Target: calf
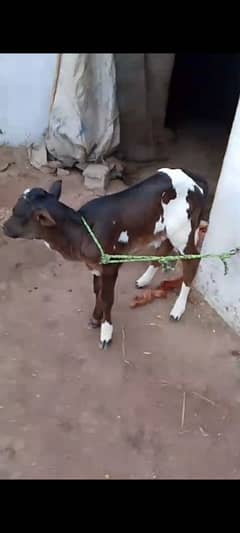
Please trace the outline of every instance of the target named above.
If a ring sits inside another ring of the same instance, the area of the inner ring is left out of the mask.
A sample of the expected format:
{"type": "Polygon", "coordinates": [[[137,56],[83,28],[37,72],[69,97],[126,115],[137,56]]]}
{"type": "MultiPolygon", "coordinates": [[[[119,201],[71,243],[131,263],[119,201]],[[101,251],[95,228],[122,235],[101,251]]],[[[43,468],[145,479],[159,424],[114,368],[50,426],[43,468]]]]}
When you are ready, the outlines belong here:
{"type": "MultiPolygon", "coordinates": [[[[62,186],[60,181],[56,181],[48,192],[40,188],[27,189],[14,206],[12,215],[3,226],[5,235],[12,238],[42,239],[53,249],[58,251],[64,258],[77,261],[83,261],[93,273],[93,287],[96,298],[95,307],[89,324],[93,327],[100,327],[100,346],[105,349],[112,340],[113,329],[111,315],[114,298],[114,288],[120,264],[101,265],[98,248],[82,222],[83,216],[100,242],[105,252],[109,254],[136,253],[138,249],[151,245],[155,248],[156,255],[169,255],[175,248],[180,254],[189,253],[197,253],[196,245],[197,233],[208,190],[206,181],[190,172],[179,169],[162,168],[154,175],[132,187],[121,192],[92,200],[76,211],[59,201],[62,186]]],[[[170,314],[174,320],[179,320],[184,313],[190,288],[198,266],[198,260],[183,261],[183,280],[180,293],[170,314]]],[[[144,287],[152,280],[160,264],[153,262],[136,282],[137,287],[144,287]]]]}

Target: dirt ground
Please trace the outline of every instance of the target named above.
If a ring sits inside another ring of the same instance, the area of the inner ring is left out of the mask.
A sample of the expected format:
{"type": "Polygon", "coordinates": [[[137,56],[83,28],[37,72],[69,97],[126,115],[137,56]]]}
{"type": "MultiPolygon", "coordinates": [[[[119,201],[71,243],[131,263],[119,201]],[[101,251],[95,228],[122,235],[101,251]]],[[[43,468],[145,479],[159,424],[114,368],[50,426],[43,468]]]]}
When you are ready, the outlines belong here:
{"type": "MultiPolygon", "coordinates": [[[[166,301],[155,301],[148,306],[134,310],[129,309],[130,300],[137,293],[133,283],[145,267],[138,264],[124,266],[120,272],[113,315],[115,327],[112,347],[106,352],[98,349],[98,331],[88,329],[88,319],[93,307],[92,278],[84,265],[64,261],[58,254],[47,249],[43,243],[8,240],[0,235],[1,276],[0,281],[0,337],[0,478],[7,479],[71,478],[104,479],[215,478],[240,478],[240,340],[194,291],[186,313],[180,323],[170,322],[168,316],[176,295],[170,295],[166,301]]],[[[25,156],[25,151],[2,148],[0,152],[0,162],[13,161],[8,169],[0,174],[0,207],[12,208],[17,197],[25,188],[38,185],[47,187],[56,177],[30,168],[25,156]]],[[[76,208],[93,196],[83,189],[81,174],[73,171],[63,182],[63,201],[76,208]]],[[[124,187],[120,180],[112,183],[109,192],[124,187]]],[[[154,284],[158,284],[165,275],[159,273],[154,284]]]]}

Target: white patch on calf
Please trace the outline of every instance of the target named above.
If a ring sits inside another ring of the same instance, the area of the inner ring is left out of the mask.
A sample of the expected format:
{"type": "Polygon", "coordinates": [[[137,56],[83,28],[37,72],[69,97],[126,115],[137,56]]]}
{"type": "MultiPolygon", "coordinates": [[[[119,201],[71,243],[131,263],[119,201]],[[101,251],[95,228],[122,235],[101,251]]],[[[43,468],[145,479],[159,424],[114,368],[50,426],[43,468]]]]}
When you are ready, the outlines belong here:
{"type": "Polygon", "coordinates": [[[146,270],[142,276],[136,280],[136,284],[138,288],[141,288],[146,286],[151,282],[155,275],[158,270],[159,267],[155,267],[154,265],[150,265],[146,270]]]}
{"type": "Polygon", "coordinates": [[[118,242],[126,244],[127,242],[128,244],[129,239],[127,231],[125,230],[126,231],[122,231],[119,236],[118,241],[118,242]]]}
{"type": "Polygon", "coordinates": [[[31,189],[30,188],[26,188],[28,189],[25,189],[23,193],[23,197],[26,198],[31,189]]]}
{"type": "Polygon", "coordinates": [[[148,247],[152,247],[156,249],[157,250],[166,239],[166,237],[164,234],[163,237],[161,239],[155,240],[149,243],[148,246],[148,247]]]}
{"type": "Polygon", "coordinates": [[[91,273],[96,276],[99,277],[101,275],[99,271],[97,270],[91,270],[91,273]]]}
{"type": "Polygon", "coordinates": [[[199,235],[199,230],[200,228],[198,227],[195,232],[194,237],[194,241],[196,247],[198,245],[199,235]]]}
{"type": "Polygon", "coordinates": [[[187,301],[190,290],[190,287],[186,286],[184,282],[182,284],[180,293],[170,313],[170,317],[174,319],[175,320],[180,320],[180,319],[184,312],[186,308],[187,301]]]}
{"type": "Polygon", "coordinates": [[[167,236],[175,249],[181,253],[184,253],[192,228],[190,219],[189,219],[187,214],[188,204],[185,198],[180,197],[170,201],[164,208],[164,213],[166,226],[166,230],[167,236]]]}
{"type": "Polygon", "coordinates": [[[154,230],[154,235],[155,235],[160,232],[164,230],[165,226],[164,222],[163,221],[163,216],[162,214],[157,222],[156,222],[154,230]]]}
{"type": "Polygon", "coordinates": [[[187,202],[187,198],[189,191],[194,191],[194,187],[198,187],[202,194],[202,190],[186,173],[179,169],[173,169],[163,168],[158,170],[158,172],[163,172],[168,175],[172,182],[172,185],[176,193],[176,198],[169,201],[168,204],[162,204],[165,227],[167,235],[173,246],[177,250],[181,253],[183,253],[186,247],[191,231],[191,222],[188,216],[189,203],[187,202]]]}
{"type": "Polygon", "coordinates": [[[176,191],[177,195],[180,194],[184,194],[184,192],[190,190],[194,190],[194,187],[197,187],[203,195],[203,191],[201,187],[189,176],[183,170],[179,169],[164,168],[160,168],[157,172],[162,172],[168,175],[171,180],[172,180],[172,184],[176,191]]]}
{"type": "Polygon", "coordinates": [[[106,321],[104,321],[101,325],[100,339],[101,343],[105,343],[104,342],[108,343],[111,341],[113,332],[113,325],[106,321]]]}

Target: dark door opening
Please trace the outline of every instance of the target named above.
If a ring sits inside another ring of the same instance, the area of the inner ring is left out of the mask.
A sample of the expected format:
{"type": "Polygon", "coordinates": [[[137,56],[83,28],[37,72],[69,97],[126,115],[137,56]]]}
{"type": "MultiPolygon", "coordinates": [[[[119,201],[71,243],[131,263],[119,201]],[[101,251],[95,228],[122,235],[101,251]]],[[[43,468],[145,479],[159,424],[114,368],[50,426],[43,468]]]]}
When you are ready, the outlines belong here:
{"type": "Polygon", "coordinates": [[[176,54],[170,85],[165,125],[170,128],[175,129],[184,122],[191,120],[201,120],[214,121],[225,126],[228,131],[230,131],[234,116],[240,92],[240,54],[198,54],[194,53],[184,54],[176,54]]]}
{"type": "Polygon", "coordinates": [[[209,185],[208,214],[210,212],[228,140],[235,114],[240,92],[240,54],[200,54],[196,53],[182,54],[176,54],[169,88],[166,115],[165,126],[175,131],[177,138],[174,155],[177,165],[177,157],[183,159],[185,164],[189,165],[208,179],[209,185]]]}
{"type": "MultiPolygon", "coordinates": [[[[151,126],[154,126],[155,119],[158,115],[165,82],[163,83],[164,62],[162,54],[154,54],[154,72],[158,73],[153,80],[148,71],[144,67],[145,54],[134,54],[130,57],[116,57],[117,71],[117,81],[121,126],[121,150],[127,161],[135,160],[145,166],[137,172],[135,166],[131,179],[137,180],[148,176],[158,168],[165,167],[174,167],[187,168],[205,177],[209,182],[208,214],[211,208],[238,101],[240,92],[240,53],[230,54],[190,53],[186,54],[176,53],[168,87],[167,103],[162,111],[163,120],[159,127],[159,134],[160,142],[156,143],[156,135],[150,143],[146,133],[154,128],[149,127],[149,106],[145,106],[146,102],[145,94],[155,94],[156,98],[149,98],[151,105],[151,126]],[[166,142],[161,141],[161,133],[167,133],[166,142]]],[[[145,65],[149,66],[149,61],[145,61],[145,65]]]]}

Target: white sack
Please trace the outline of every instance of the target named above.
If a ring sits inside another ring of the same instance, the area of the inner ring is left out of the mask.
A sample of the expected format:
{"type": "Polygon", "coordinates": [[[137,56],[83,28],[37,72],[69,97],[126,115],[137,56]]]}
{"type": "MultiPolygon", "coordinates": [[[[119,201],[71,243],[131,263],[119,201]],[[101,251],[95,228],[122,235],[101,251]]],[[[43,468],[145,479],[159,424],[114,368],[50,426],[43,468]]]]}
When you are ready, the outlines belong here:
{"type": "Polygon", "coordinates": [[[45,140],[47,149],[53,157],[62,162],[64,166],[71,166],[78,162],[95,161],[110,154],[119,143],[120,138],[119,117],[116,99],[116,75],[114,58],[113,54],[102,54],[63,54],[60,58],[59,74],[54,99],[50,113],[48,130],[45,140]]]}

